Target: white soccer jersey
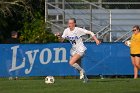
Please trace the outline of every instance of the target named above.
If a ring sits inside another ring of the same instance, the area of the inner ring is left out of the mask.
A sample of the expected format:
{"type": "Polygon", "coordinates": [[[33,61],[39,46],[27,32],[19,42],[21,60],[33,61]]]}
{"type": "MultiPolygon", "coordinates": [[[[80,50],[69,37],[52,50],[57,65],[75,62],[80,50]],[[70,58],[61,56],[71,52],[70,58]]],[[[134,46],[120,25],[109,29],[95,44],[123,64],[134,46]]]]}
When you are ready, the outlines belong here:
{"type": "Polygon", "coordinates": [[[87,49],[86,48],[83,43],[83,41],[81,37],[81,36],[86,35],[86,34],[88,30],[77,27],[75,27],[73,31],[70,31],[70,28],[66,28],[63,33],[62,38],[67,39],[69,40],[72,45],[72,48],[77,51],[82,52],[83,52],[87,49]]]}

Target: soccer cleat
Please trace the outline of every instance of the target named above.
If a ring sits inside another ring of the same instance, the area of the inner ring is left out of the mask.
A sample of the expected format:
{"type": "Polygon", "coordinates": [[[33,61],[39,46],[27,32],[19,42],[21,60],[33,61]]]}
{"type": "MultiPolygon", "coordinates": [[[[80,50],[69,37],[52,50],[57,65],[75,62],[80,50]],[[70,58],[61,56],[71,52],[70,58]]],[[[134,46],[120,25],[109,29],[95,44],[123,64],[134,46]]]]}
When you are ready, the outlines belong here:
{"type": "Polygon", "coordinates": [[[84,72],[85,74],[84,70],[81,70],[80,73],[80,79],[84,79],[84,72]]]}
{"type": "Polygon", "coordinates": [[[13,77],[9,77],[9,80],[13,80],[13,77]]]}
{"type": "Polygon", "coordinates": [[[87,78],[86,74],[84,74],[83,83],[87,83],[88,82],[88,78],[87,78]]]}

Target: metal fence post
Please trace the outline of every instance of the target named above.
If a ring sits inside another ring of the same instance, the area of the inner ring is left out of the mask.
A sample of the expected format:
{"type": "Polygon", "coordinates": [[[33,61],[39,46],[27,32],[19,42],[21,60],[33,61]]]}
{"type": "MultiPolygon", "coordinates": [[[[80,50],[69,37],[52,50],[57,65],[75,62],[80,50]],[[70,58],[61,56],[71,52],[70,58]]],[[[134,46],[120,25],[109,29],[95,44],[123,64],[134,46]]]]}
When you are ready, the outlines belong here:
{"type": "Polygon", "coordinates": [[[90,3],[90,31],[92,31],[92,5],[90,3]]]}
{"type": "Polygon", "coordinates": [[[65,24],[65,0],[62,1],[63,14],[63,28],[65,24]]]}
{"type": "Polygon", "coordinates": [[[45,0],[45,24],[47,22],[48,16],[48,3],[47,5],[48,1],[49,0],[45,0]]]}
{"type": "Polygon", "coordinates": [[[112,27],[112,15],[111,10],[109,11],[110,15],[109,17],[110,23],[109,21],[110,27],[109,26],[110,33],[110,42],[112,42],[112,31],[111,33],[112,27]]]}

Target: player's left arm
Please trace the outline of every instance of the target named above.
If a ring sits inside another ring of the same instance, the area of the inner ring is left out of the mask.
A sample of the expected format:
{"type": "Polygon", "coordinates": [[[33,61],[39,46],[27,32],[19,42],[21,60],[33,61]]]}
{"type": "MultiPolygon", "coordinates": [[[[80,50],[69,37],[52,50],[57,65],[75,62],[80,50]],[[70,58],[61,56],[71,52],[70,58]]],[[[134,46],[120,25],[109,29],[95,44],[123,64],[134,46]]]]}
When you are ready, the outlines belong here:
{"type": "Polygon", "coordinates": [[[90,31],[87,31],[86,34],[88,34],[92,36],[98,46],[101,42],[99,41],[101,40],[98,40],[94,33],[90,31]]]}

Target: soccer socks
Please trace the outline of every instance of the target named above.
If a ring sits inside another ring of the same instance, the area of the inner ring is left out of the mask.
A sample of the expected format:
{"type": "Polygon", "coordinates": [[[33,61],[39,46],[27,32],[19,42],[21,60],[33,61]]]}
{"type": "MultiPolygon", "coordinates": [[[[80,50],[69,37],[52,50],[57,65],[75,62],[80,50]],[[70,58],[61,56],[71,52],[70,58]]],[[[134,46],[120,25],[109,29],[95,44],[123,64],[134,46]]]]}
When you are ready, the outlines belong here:
{"type": "Polygon", "coordinates": [[[86,83],[88,80],[88,79],[85,73],[84,69],[83,69],[78,65],[80,64],[74,63],[72,66],[77,69],[80,73],[80,79],[81,79],[85,80],[82,82],[86,83]]]}
{"type": "Polygon", "coordinates": [[[74,63],[72,66],[78,70],[81,71],[85,72],[84,71],[79,65],[80,64],[74,63]]]}

